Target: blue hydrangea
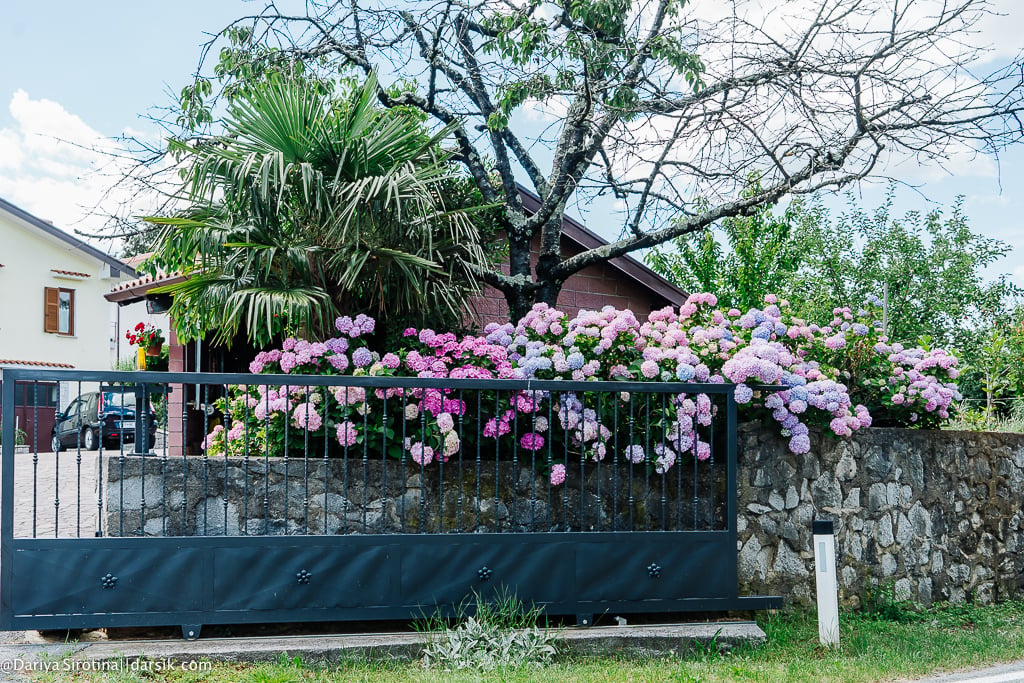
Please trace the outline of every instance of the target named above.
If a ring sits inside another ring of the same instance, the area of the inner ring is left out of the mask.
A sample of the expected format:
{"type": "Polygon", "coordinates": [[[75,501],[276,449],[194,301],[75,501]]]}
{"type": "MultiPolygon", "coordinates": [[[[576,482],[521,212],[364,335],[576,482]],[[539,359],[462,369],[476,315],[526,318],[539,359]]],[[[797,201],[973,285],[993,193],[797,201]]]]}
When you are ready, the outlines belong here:
{"type": "Polygon", "coordinates": [[[686,382],[692,380],[695,374],[695,371],[693,367],[685,363],[679,365],[676,371],[676,375],[679,380],[686,382]]]}
{"type": "Polygon", "coordinates": [[[578,352],[574,352],[566,356],[566,362],[571,370],[579,370],[584,364],[585,360],[582,354],[578,352]]]}
{"type": "Polygon", "coordinates": [[[773,331],[767,326],[762,325],[756,328],[752,333],[752,337],[764,340],[769,340],[773,331]]]}

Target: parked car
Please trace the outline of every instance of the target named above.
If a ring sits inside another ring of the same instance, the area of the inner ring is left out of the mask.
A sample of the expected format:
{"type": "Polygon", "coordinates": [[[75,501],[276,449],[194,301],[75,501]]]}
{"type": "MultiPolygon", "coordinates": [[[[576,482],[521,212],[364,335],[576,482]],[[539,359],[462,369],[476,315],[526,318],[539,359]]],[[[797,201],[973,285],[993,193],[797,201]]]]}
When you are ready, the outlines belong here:
{"type": "MultiPolygon", "coordinates": [[[[107,386],[97,391],[83,393],[73,400],[63,412],[57,414],[51,442],[52,451],[58,452],[66,448],[80,448],[84,450],[95,450],[102,440],[104,448],[120,449],[123,444],[135,444],[136,400],[135,387],[107,386]]],[[[148,408],[149,418],[150,446],[154,443],[156,431],[156,419],[151,404],[148,408]]]]}

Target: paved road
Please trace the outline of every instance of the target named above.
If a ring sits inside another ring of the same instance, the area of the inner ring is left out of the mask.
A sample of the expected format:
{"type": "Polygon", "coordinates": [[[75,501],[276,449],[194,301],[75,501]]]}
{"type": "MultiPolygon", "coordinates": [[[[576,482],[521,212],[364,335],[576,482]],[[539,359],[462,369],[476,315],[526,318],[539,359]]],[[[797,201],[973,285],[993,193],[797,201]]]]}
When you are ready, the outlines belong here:
{"type": "Polygon", "coordinates": [[[915,683],[1024,683],[1024,660],[1011,663],[974,671],[945,674],[915,681],[915,683]]]}

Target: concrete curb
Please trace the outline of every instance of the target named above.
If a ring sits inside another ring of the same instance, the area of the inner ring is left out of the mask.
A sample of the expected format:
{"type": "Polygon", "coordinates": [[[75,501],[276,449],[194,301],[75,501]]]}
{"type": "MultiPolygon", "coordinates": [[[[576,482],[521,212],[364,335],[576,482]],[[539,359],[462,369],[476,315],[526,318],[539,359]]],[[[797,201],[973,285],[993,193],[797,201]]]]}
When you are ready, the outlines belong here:
{"type": "MultiPolygon", "coordinates": [[[[412,660],[419,658],[426,638],[417,632],[345,635],[316,635],[244,638],[214,638],[194,640],[139,640],[84,642],[63,644],[18,644],[0,648],[0,657],[16,657],[26,661],[51,662],[63,659],[84,663],[107,662],[122,660],[130,662],[142,659],[182,662],[208,661],[229,663],[277,661],[284,652],[290,657],[297,656],[308,662],[332,662],[347,659],[388,660],[412,660]]],[[[561,633],[564,650],[571,654],[586,656],[621,654],[658,656],[692,651],[697,646],[729,649],[742,644],[754,646],[764,643],[765,633],[753,622],[714,623],[566,628],[561,633]]]]}

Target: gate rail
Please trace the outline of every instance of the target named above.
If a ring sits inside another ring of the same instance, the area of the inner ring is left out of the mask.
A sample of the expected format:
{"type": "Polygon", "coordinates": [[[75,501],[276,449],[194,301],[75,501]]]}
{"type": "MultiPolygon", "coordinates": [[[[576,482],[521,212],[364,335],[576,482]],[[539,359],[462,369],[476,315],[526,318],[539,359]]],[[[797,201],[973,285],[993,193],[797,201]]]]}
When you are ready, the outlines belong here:
{"type": "Polygon", "coordinates": [[[780,598],[738,595],[737,558],[736,406],[732,385],[682,383],[448,379],[366,376],[272,375],[7,369],[3,386],[3,444],[0,498],[0,629],[181,624],[186,635],[197,636],[202,624],[225,623],[410,618],[435,609],[450,614],[459,603],[505,588],[555,614],[576,614],[579,623],[592,624],[593,614],[756,609],[781,606],[780,598]],[[63,424],[73,424],[66,453],[14,454],[13,391],[16,382],[68,382],[73,396],[111,385],[135,398],[106,420],[91,421],[88,402],[75,403],[63,424]],[[156,405],[156,444],[151,444],[151,403],[156,405]]]}

